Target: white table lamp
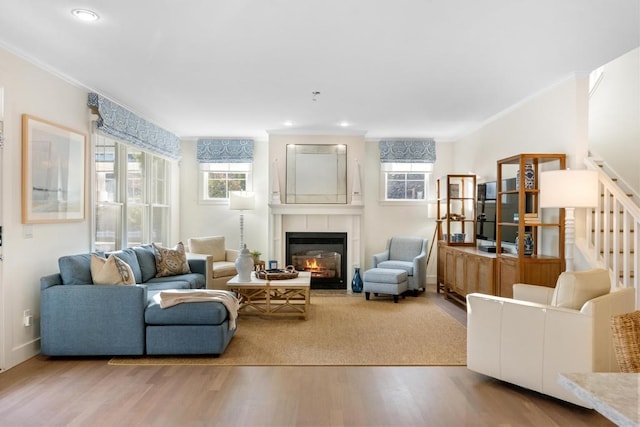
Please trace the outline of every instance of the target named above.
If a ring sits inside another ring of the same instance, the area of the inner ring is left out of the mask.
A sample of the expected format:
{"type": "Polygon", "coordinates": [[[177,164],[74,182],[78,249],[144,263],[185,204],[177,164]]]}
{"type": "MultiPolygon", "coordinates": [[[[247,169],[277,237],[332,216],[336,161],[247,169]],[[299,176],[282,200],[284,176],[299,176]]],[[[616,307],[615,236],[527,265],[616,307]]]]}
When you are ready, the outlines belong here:
{"type": "Polygon", "coordinates": [[[241,191],[233,191],[229,193],[229,206],[231,210],[240,210],[240,249],[244,249],[244,210],[253,210],[255,207],[255,195],[253,192],[241,191]]]}
{"type": "Polygon", "coordinates": [[[586,170],[559,170],[540,172],[540,208],[565,208],[565,251],[566,271],[573,271],[573,250],[575,242],[575,208],[592,208],[598,206],[598,176],[596,171],[586,170]]]}

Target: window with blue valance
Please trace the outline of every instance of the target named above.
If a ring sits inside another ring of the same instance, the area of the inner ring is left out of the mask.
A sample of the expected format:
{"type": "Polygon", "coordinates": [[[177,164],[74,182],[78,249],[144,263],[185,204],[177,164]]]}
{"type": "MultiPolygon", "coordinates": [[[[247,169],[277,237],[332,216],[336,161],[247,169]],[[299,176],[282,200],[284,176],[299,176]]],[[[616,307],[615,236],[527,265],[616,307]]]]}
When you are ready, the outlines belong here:
{"type": "Polygon", "coordinates": [[[123,107],[104,97],[95,93],[88,93],[88,105],[94,113],[99,115],[97,122],[98,130],[105,134],[149,152],[176,160],[181,157],[180,139],[175,135],[145,120],[123,107]]]}
{"type": "Polygon", "coordinates": [[[253,155],[254,141],[250,139],[199,139],[197,142],[197,159],[199,163],[253,163],[253,155]]]}
{"type": "Polygon", "coordinates": [[[379,141],[380,159],[381,163],[435,163],[436,157],[435,141],[431,138],[426,139],[401,139],[383,140],[379,141]]]}

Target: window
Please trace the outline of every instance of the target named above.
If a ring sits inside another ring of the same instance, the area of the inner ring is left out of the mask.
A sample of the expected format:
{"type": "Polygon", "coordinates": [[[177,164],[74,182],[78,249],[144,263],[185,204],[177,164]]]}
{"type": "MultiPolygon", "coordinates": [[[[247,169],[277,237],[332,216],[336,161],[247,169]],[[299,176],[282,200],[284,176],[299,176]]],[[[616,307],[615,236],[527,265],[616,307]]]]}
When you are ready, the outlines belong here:
{"type": "Polygon", "coordinates": [[[229,197],[229,192],[234,191],[252,191],[251,180],[252,163],[201,163],[200,168],[201,180],[200,199],[204,202],[222,202],[226,203],[229,197]]]}
{"type": "Polygon", "coordinates": [[[432,164],[428,163],[381,163],[381,170],[384,184],[383,189],[384,193],[383,200],[388,201],[418,201],[427,199],[428,183],[428,178],[432,169],[432,164]]]}
{"type": "Polygon", "coordinates": [[[169,193],[170,161],[103,136],[98,135],[95,154],[96,186],[96,198],[94,246],[95,250],[111,251],[151,242],[155,242],[167,245],[169,238],[169,220],[170,216],[169,193]]]}

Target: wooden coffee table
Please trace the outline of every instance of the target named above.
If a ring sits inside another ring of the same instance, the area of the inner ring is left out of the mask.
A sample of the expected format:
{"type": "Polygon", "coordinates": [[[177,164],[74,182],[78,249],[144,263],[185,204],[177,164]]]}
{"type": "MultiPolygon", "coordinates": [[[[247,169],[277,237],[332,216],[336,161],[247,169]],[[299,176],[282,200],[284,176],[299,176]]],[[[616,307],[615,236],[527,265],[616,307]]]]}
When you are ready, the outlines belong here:
{"type": "Polygon", "coordinates": [[[281,280],[266,280],[257,278],[254,271],[252,272],[250,281],[240,282],[237,275],[227,282],[228,289],[236,293],[241,302],[239,314],[248,315],[260,315],[276,317],[303,317],[306,321],[310,304],[310,272],[300,272],[297,278],[281,280]]]}

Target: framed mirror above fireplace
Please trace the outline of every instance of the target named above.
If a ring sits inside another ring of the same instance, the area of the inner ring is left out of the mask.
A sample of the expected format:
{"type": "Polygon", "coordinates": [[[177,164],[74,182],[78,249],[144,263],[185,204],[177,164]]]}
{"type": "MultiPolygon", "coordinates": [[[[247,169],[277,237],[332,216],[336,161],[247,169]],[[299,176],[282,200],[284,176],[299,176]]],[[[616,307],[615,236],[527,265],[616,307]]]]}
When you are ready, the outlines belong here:
{"type": "Polygon", "coordinates": [[[287,144],[286,203],[297,204],[347,204],[347,146],[342,144],[325,145],[319,144],[287,144]]]}

